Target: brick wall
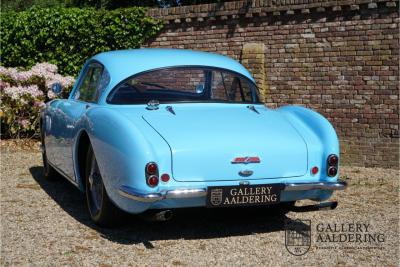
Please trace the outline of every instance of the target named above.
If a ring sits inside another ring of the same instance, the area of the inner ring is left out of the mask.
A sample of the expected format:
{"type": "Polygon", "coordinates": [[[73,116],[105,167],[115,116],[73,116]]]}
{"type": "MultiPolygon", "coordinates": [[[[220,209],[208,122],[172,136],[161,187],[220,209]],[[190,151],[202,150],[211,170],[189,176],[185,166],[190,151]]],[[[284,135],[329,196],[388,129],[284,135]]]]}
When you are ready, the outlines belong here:
{"type": "Polygon", "coordinates": [[[253,73],[262,92],[267,106],[274,107],[289,104],[303,105],[314,109],[326,116],[333,124],[339,135],[341,143],[342,161],[347,164],[398,168],[399,156],[399,2],[392,0],[336,0],[268,0],[266,1],[243,1],[162,9],[152,9],[148,11],[151,16],[162,19],[166,23],[165,27],[156,38],[150,41],[146,46],[157,47],[183,48],[215,52],[228,55],[242,62],[253,73]]]}

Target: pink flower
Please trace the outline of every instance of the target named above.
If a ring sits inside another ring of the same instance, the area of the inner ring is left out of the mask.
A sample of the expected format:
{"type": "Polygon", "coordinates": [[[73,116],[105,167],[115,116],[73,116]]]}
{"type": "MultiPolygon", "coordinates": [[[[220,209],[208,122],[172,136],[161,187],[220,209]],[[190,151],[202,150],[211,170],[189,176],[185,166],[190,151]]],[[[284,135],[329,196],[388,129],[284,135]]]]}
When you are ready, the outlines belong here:
{"type": "Polygon", "coordinates": [[[0,65],[0,74],[10,77],[13,80],[18,84],[25,83],[34,76],[37,76],[44,79],[46,84],[46,87],[50,89],[52,84],[56,83],[60,83],[63,88],[69,87],[73,85],[75,81],[74,77],[68,76],[63,76],[57,73],[58,69],[56,65],[48,63],[38,63],[32,67],[31,70],[25,71],[21,71],[15,68],[6,68],[0,65]]]}
{"type": "Polygon", "coordinates": [[[60,83],[63,89],[73,85],[75,81],[75,79],[74,78],[70,76],[66,76],[64,77],[59,74],[52,74],[46,77],[46,87],[51,90],[51,86],[55,83],[60,83]]]}
{"type": "Polygon", "coordinates": [[[49,74],[53,74],[57,73],[58,69],[58,68],[56,65],[44,62],[45,63],[38,63],[31,68],[32,71],[37,74],[42,74],[37,76],[45,76],[49,74]]]}
{"type": "Polygon", "coordinates": [[[5,89],[3,88],[8,87],[11,85],[9,83],[5,82],[2,80],[0,80],[0,90],[5,89]]]}
{"type": "Polygon", "coordinates": [[[47,94],[47,95],[49,99],[53,99],[57,97],[56,96],[53,92],[54,91],[49,90],[47,94]]]}
{"type": "Polygon", "coordinates": [[[29,124],[29,121],[26,119],[22,119],[18,120],[18,122],[23,128],[27,128],[29,124]]]}
{"type": "Polygon", "coordinates": [[[27,95],[32,97],[35,98],[42,96],[43,96],[43,92],[40,90],[39,89],[37,85],[32,85],[28,86],[18,86],[8,87],[4,88],[4,93],[9,96],[13,99],[17,99],[24,95],[27,95]]]}
{"type": "Polygon", "coordinates": [[[25,82],[29,80],[33,75],[34,74],[30,71],[20,71],[22,72],[18,72],[14,74],[12,78],[18,82],[25,82]]]}
{"type": "Polygon", "coordinates": [[[5,66],[0,66],[0,74],[5,74],[5,73],[7,69],[8,68],[3,67],[5,66]]]}
{"type": "Polygon", "coordinates": [[[0,74],[2,74],[9,77],[15,81],[18,82],[25,82],[29,80],[33,75],[33,72],[31,71],[19,71],[15,68],[6,68],[1,66],[0,69],[0,74]]]}
{"type": "Polygon", "coordinates": [[[46,106],[46,104],[44,102],[40,101],[35,101],[34,104],[35,108],[36,107],[42,108],[46,106]]]}

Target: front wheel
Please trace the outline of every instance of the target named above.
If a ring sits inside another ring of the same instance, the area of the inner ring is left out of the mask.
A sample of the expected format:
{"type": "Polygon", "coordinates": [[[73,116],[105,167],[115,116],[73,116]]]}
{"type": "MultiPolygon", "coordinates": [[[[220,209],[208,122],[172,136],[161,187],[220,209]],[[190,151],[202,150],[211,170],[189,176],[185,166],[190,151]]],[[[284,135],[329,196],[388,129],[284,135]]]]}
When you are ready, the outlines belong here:
{"type": "Polygon", "coordinates": [[[92,147],[90,146],[87,154],[86,165],[86,200],[89,212],[92,220],[97,224],[103,226],[113,226],[120,222],[122,211],[112,203],[107,194],[106,190],[104,186],[103,181],[92,147]]]}

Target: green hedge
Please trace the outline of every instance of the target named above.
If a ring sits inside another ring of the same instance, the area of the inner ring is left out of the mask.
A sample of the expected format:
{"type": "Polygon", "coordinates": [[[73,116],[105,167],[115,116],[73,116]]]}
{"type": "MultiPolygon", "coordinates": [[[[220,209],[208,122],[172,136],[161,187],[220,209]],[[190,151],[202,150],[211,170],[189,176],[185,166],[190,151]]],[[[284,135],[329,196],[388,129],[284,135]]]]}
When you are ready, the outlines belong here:
{"type": "Polygon", "coordinates": [[[57,65],[61,74],[77,75],[85,60],[90,57],[100,52],[119,49],[137,48],[148,39],[156,35],[162,26],[161,22],[147,16],[144,8],[134,7],[135,8],[119,9],[110,11],[87,8],[83,9],[73,8],[34,8],[21,12],[6,12],[1,14],[1,48],[0,52],[1,64],[8,67],[30,67],[39,62],[49,62],[57,65]]]}

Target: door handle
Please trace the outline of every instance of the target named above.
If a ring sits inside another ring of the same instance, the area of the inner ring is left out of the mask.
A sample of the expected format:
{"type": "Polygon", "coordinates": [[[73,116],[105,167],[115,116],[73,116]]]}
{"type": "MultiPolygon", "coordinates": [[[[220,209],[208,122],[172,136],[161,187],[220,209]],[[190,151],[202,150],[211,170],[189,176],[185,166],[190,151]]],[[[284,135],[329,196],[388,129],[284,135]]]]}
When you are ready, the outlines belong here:
{"type": "Polygon", "coordinates": [[[89,104],[86,104],[85,108],[88,109],[91,107],[89,104]]]}

